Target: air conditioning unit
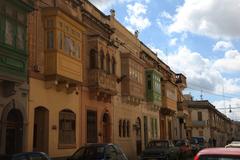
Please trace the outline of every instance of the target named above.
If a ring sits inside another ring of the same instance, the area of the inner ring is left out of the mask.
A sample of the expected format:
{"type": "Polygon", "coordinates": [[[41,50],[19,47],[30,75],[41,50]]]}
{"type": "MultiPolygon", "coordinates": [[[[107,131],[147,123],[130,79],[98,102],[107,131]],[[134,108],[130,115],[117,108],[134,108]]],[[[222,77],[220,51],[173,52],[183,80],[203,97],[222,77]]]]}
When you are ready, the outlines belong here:
{"type": "Polygon", "coordinates": [[[35,64],[34,66],[33,64],[33,68],[34,72],[40,72],[40,66],[35,64]]]}

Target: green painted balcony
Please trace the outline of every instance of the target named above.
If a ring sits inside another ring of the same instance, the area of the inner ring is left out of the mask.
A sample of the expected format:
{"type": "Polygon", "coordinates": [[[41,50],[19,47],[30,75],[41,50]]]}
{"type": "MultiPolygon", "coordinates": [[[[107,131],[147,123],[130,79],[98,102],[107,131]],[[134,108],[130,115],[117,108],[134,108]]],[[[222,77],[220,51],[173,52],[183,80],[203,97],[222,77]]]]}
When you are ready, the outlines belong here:
{"type": "Polygon", "coordinates": [[[146,98],[149,103],[153,103],[155,105],[160,107],[162,105],[161,88],[161,74],[157,71],[154,69],[149,69],[145,71],[146,81],[146,98]]]}
{"type": "Polygon", "coordinates": [[[28,60],[26,44],[27,44],[27,15],[33,8],[31,2],[30,4],[24,1],[20,1],[14,0],[16,1],[1,1],[0,6],[0,78],[4,80],[16,81],[17,82],[25,81],[27,78],[27,60],[28,60]]]}

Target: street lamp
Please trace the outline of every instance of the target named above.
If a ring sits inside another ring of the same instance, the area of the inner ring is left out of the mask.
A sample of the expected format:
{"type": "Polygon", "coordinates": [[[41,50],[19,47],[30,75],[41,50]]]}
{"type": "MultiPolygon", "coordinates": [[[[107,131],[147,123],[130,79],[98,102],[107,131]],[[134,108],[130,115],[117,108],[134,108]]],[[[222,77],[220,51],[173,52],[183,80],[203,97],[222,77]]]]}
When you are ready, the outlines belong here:
{"type": "Polygon", "coordinates": [[[232,112],[231,107],[231,105],[229,105],[229,113],[231,113],[232,112]]]}

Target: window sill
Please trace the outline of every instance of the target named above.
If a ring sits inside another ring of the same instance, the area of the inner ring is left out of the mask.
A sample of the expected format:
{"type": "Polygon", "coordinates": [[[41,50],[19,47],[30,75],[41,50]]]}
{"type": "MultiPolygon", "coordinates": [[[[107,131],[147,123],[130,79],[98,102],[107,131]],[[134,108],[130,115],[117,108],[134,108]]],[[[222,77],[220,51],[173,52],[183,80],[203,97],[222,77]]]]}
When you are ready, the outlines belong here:
{"type": "Polygon", "coordinates": [[[75,149],[76,148],[76,144],[58,144],[58,149],[75,149]]]}

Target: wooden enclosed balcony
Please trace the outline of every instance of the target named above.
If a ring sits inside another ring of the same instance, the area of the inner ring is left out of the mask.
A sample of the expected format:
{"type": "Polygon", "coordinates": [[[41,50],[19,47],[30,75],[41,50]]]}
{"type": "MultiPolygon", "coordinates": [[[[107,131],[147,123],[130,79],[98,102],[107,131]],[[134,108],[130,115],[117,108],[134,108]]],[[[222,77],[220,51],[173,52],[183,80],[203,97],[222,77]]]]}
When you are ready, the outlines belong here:
{"type": "Polygon", "coordinates": [[[108,74],[102,70],[98,69],[91,69],[89,73],[89,77],[88,82],[89,80],[89,86],[90,90],[96,93],[97,94],[102,94],[108,96],[113,96],[117,94],[116,83],[116,79],[115,75],[109,74],[108,74]]]}
{"type": "Polygon", "coordinates": [[[68,93],[73,93],[76,89],[78,85],[82,82],[82,63],[77,59],[72,58],[67,55],[62,54],[58,52],[49,52],[45,54],[45,70],[46,88],[50,88],[56,85],[56,89],[59,91],[65,90],[68,93]]]}
{"type": "Polygon", "coordinates": [[[45,56],[45,75],[47,80],[55,79],[56,77],[59,78],[63,77],[62,78],[70,81],[81,82],[82,82],[82,64],[79,60],[57,52],[53,52],[51,53],[46,53],[45,56]]]}
{"type": "Polygon", "coordinates": [[[187,86],[186,77],[182,74],[176,74],[176,83],[179,87],[184,88],[188,87],[187,86]]]}
{"type": "Polygon", "coordinates": [[[59,89],[66,89],[70,91],[77,89],[78,84],[83,81],[82,69],[83,70],[82,64],[83,62],[83,32],[85,31],[85,27],[81,25],[82,24],[74,20],[70,16],[63,12],[58,8],[54,7],[52,8],[43,8],[42,12],[44,24],[44,50],[45,54],[44,56],[45,60],[45,64],[44,69],[45,79],[47,83],[47,87],[51,87],[55,85],[59,89]]]}
{"type": "Polygon", "coordinates": [[[167,115],[168,114],[172,114],[176,112],[177,112],[177,93],[176,89],[177,89],[175,85],[169,81],[163,81],[162,86],[162,106],[161,111],[162,113],[167,115]]]}

